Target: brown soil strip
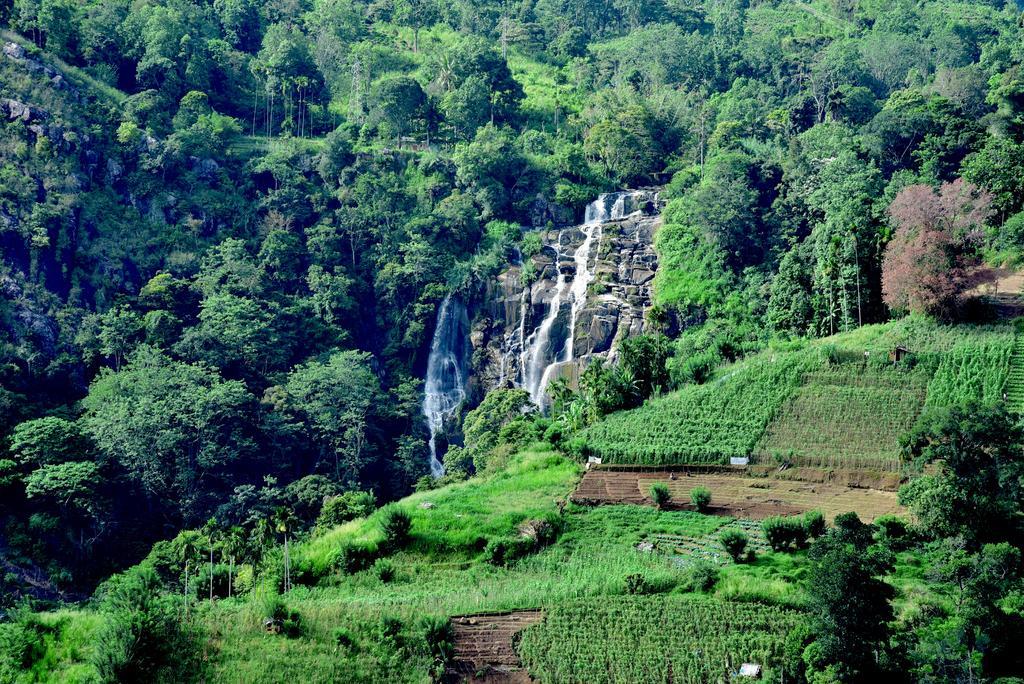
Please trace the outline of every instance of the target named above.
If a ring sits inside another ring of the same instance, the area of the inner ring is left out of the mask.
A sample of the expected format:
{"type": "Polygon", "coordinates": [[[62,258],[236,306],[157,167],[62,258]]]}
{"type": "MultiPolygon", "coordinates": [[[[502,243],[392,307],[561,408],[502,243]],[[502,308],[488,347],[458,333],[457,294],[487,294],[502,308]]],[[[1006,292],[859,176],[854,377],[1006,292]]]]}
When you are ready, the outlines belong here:
{"type": "Polygon", "coordinates": [[[515,647],[517,634],[527,627],[543,620],[543,612],[538,609],[512,612],[451,617],[455,638],[453,664],[449,673],[455,680],[465,682],[485,682],[489,684],[527,683],[533,681],[522,668],[515,647]]]}
{"type": "Polygon", "coordinates": [[[853,511],[868,522],[884,514],[907,514],[896,502],[896,492],[858,487],[851,487],[831,482],[809,482],[750,477],[724,472],[699,472],[667,470],[629,470],[598,467],[587,471],[571,498],[574,503],[593,505],[623,503],[650,505],[649,488],[655,482],[664,482],[672,493],[673,509],[692,509],[689,492],[700,485],[712,492],[712,506],[709,513],[751,519],[760,519],[776,515],[791,515],[810,510],[821,510],[830,521],[838,514],[853,511]]]}

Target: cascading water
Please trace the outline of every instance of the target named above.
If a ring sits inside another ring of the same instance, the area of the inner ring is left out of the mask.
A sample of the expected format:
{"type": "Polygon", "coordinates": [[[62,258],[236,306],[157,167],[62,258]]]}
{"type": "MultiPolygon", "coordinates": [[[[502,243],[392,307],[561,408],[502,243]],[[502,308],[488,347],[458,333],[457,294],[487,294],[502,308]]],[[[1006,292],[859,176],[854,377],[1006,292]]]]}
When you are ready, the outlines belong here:
{"type": "Polygon", "coordinates": [[[595,242],[600,243],[603,223],[620,220],[641,209],[639,201],[650,201],[650,193],[619,192],[601,195],[586,207],[584,222],[578,229],[583,233],[584,238],[573,254],[575,269],[571,283],[561,268],[562,244],[565,231],[559,232],[556,250],[555,267],[557,272],[554,290],[547,312],[540,324],[521,344],[520,368],[522,381],[521,386],[528,391],[535,404],[543,405],[547,386],[558,367],[574,359],[575,329],[578,315],[586,303],[587,290],[595,275],[590,266],[591,253],[595,242]],[[552,333],[565,304],[569,309],[564,341],[561,347],[553,349],[552,333]]]}
{"type": "Polygon", "coordinates": [[[566,276],[560,266],[563,231],[559,231],[556,257],[554,263],[557,273],[554,291],[547,313],[541,323],[527,339],[523,349],[523,357],[521,365],[523,372],[523,386],[529,393],[534,403],[540,405],[543,399],[544,379],[550,353],[551,333],[560,311],[567,282],[566,276]]]}
{"type": "Polygon", "coordinates": [[[424,398],[422,408],[430,435],[430,468],[433,476],[439,477],[445,473],[438,452],[438,437],[444,434],[447,427],[455,417],[466,397],[466,386],[469,358],[469,323],[465,304],[450,295],[443,300],[439,310],[427,367],[424,398]]]}

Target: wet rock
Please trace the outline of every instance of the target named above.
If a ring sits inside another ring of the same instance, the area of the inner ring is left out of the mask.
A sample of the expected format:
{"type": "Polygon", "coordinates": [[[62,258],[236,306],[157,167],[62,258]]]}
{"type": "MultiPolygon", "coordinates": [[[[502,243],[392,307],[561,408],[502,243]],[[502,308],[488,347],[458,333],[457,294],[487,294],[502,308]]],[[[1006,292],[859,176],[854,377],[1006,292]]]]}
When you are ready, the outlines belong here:
{"type": "MultiPolygon", "coordinates": [[[[659,223],[657,197],[652,191],[609,196],[606,206],[591,206],[603,221],[598,237],[591,244],[588,271],[594,276],[587,290],[585,302],[577,309],[572,337],[572,362],[552,366],[550,378],[563,378],[571,384],[575,383],[581,371],[596,357],[613,360],[619,343],[627,336],[639,334],[645,330],[645,313],[651,304],[653,279],[657,268],[657,256],[653,248],[654,234],[659,223]]],[[[561,272],[565,280],[561,307],[554,321],[546,349],[549,358],[556,357],[568,339],[572,308],[568,300],[568,289],[577,268],[574,255],[586,236],[580,226],[540,231],[544,248],[531,257],[529,266],[533,279],[527,288],[522,282],[522,267],[515,264],[499,275],[494,284],[487,286],[481,301],[472,312],[475,322],[486,319],[486,325],[475,326],[472,381],[476,399],[492,387],[517,385],[522,382],[522,367],[530,361],[524,353],[530,346],[530,336],[550,312],[550,304],[558,289],[558,277],[561,272]]]]}
{"type": "Polygon", "coordinates": [[[108,183],[113,183],[120,179],[123,175],[123,168],[121,164],[115,160],[108,158],[106,164],[106,178],[108,183]]]}
{"type": "Polygon", "coordinates": [[[3,47],[3,54],[7,57],[13,60],[18,61],[25,59],[26,55],[25,49],[21,46],[12,42],[6,42],[3,47]]]}

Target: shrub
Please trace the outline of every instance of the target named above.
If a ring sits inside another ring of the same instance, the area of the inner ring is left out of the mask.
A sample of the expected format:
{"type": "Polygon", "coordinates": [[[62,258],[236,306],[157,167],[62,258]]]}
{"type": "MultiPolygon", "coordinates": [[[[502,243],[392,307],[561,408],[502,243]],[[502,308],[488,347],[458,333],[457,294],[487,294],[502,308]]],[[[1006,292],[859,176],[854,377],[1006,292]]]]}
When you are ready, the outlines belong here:
{"type": "Polygon", "coordinates": [[[748,546],[748,538],[746,534],[738,530],[730,529],[722,533],[719,539],[723,548],[736,563],[742,562],[748,546]]]}
{"type": "Polygon", "coordinates": [[[372,492],[350,491],[337,496],[329,497],[325,499],[316,522],[316,527],[322,530],[331,528],[353,519],[369,515],[376,508],[376,501],[372,492]]]}
{"type": "Polygon", "coordinates": [[[824,516],[821,511],[813,510],[804,514],[804,522],[808,537],[812,539],[816,539],[824,534],[826,530],[826,524],[824,516]]]}
{"type": "Polygon", "coordinates": [[[110,579],[99,588],[100,608],[105,615],[105,623],[95,638],[91,660],[103,681],[141,681],[149,678],[150,674],[169,664],[184,664],[186,659],[182,657],[188,641],[179,629],[173,597],[160,595],[160,582],[156,571],[147,565],[140,565],[110,579]]]}
{"type": "Polygon", "coordinates": [[[488,541],[483,554],[484,561],[492,565],[499,566],[505,566],[508,561],[509,540],[495,538],[488,541]]]}
{"type": "Polygon", "coordinates": [[[530,537],[522,538],[497,538],[489,540],[484,550],[484,560],[492,565],[504,567],[529,554],[538,548],[537,539],[530,537]]]}
{"type": "Polygon", "coordinates": [[[792,525],[791,540],[797,549],[805,549],[809,546],[808,531],[805,521],[801,516],[793,519],[792,525]]]}
{"type": "Polygon", "coordinates": [[[429,491],[439,488],[438,479],[430,475],[425,475],[419,478],[418,478],[413,487],[415,492],[422,492],[429,491]]]}
{"type": "Polygon", "coordinates": [[[640,573],[633,573],[625,576],[624,581],[626,594],[635,595],[649,593],[649,585],[645,576],[640,573]]]}
{"type": "Polygon", "coordinates": [[[466,448],[456,445],[451,445],[445,453],[442,459],[446,476],[452,476],[455,481],[465,480],[472,471],[472,454],[466,448]]]}
{"type": "Polygon", "coordinates": [[[710,592],[717,584],[720,578],[720,571],[717,566],[704,561],[700,561],[695,564],[689,569],[684,585],[687,590],[691,591],[710,592]]]}
{"type": "Polygon", "coordinates": [[[667,484],[660,482],[656,482],[649,487],[649,495],[656,507],[661,508],[671,501],[671,494],[667,484]]]}
{"type": "Polygon", "coordinates": [[[563,424],[559,422],[552,422],[544,431],[543,436],[544,440],[556,447],[559,447],[565,437],[565,428],[563,424]]]}
{"type": "Polygon", "coordinates": [[[420,627],[423,633],[423,637],[432,656],[438,664],[444,664],[448,662],[453,654],[454,630],[449,617],[425,616],[420,621],[420,627]]]}
{"type": "Polygon", "coordinates": [[[296,611],[289,609],[283,599],[278,594],[269,594],[263,597],[261,604],[261,611],[267,631],[279,633],[291,638],[296,638],[302,635],[303,631],[302,623],[300,614],[296,611]]]}
{"type": "Polygon", "coordinates": [[[706,512],[709,508],[712,497],[711,491],[707,488],[702,486],[698,486],[691,490],[690,495],[691,501],[698,511],[702,512],[706,512]]]}
{"type": "Polygon", "coordinates": [[[775,551],[787,551],[793,546],[799,548],[805,548],[807,544],[808,534],[807,522],[805,517],[785,517],[778,516],[765,519],[762,523],[762,529],[769,545],[775,551]]]}
{"type": "Polygon", "coordinates": [[[397,550],[406,546],[410,540],[410,533],[412,521],[411,517],[407,512],[400,508],[393,506],[384,511],[381,521],[381,528],[384,538],[383,545],[389,552],[397,550]]]}
{"type": "Polygon", "coordinates": [[[349,630],[343,627],[339,627],[332,630],[332,635],[335,642],[339,647],[346,649],[351,649],[356,645],[356,641],[349,630]]]}
{"type": "Polygon", "coordinates": [[[336,567],[343,572],[351,574],[361,571],[369,567],[377,556],[377,549],[371,545],[363,543],[349,543],[342,546],[339,550],[335,563],[336,567]]]}
{"type": "Polygon", "coordinates": [[[253,566],[249,564],[236,565],[234,578],[232,584],[233,593],[237,596],[245,594],[252,590],[255,582],[255,575],[253,566]]]}
{"type": "Polygon", "coordinates": [[[910,544],[912,537],[908,523],[902,518],[892,515],[885,515],[876,519],[874,523],[878,528],[878,532],[877,536],[879,541],[885,544],[895,551],[903,550],[907,548],[910,544]]]}
{"type": "Polygon", "coordinates": [[[8,682],[16,682],[22,674],[28,671],[34,663],[46,654],[45,638],[46,628],[40,622],[37,616],[27,606],[12,611],[10,623],[0,623],[0,681],[8,682]]]}
{"type": "Polygon", "coordinates": [[[374,571],[379,581],[385,584],[389,583],[394,579],[396,572],[394,565],[388,559],[378,559],[374,566],[374,571]]]}
{"type": "Polygon", "coordinates": [[[763,520],[761,526],[767,542],[773,551],[781,551],[788,547],[790,538],[789,536],[790,526],[785,518],[776,516],[767,518],[763,520]]]}

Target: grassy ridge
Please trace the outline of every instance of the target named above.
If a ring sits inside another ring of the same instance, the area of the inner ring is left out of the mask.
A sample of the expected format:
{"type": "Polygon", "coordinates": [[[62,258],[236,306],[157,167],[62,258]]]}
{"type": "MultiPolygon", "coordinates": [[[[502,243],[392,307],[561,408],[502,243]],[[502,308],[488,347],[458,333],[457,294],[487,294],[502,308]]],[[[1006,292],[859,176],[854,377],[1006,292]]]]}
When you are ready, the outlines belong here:
{"type": "MultiPolygon", "coordinates": [[[[414,494],[396,504],[412,517],[412,551],[431,556],[455,553],[468,558],[477,555],[488,538],[511,534],[521,522],[555,511],[557,500],[565,498],[574,486],[579,472],[579,466],[550,451],[539,449],[518,456],[504,469],[493,475],[449,486],[442,489],[414,494]]],[[[316,578],[328,574],[337,562],[340,550],[347,544],[377,545],[382,539],[380,524],[385,509],[381,509],[367,518],[356,520],[333,529],[296,547],[293,562],[297,571],[309,570],[316,578]]]]}

